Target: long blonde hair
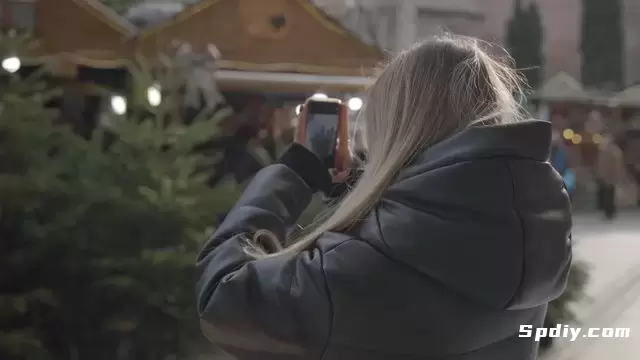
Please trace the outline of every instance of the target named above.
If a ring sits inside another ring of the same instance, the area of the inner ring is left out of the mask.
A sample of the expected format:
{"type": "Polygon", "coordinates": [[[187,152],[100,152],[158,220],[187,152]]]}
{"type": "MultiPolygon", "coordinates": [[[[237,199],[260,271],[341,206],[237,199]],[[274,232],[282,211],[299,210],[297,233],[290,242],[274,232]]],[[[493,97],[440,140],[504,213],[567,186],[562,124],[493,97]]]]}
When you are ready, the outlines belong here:
{"type": "MultiPolygon", "coordinates": [[[[515,97],[522,94],[522,79],[512,67],[510,58],[506,54],[502,59],[494,58],[481,49],[479,40],[461,37],[445,36],[420,43],[396,56],[383,70],[368,91],[368,96],[358,121],[364,120],[364,136],[367,153],[367,162],[357,183],[343,199],[328,211],[302,235],[286,248],[280,247],[277,239],[268,239],[279,251],[270,254],[254,246],[249,252],[258,258],[288,253],[298,253],[308,248],[324,233],[330,231],[343,231],[355,225],[371,211],[402,168],[424,149],[470,126],[516,122],[523,118],[521,107],[515,97]]],[[[269,237],[263,232],[259,237],[269,237]]]]}

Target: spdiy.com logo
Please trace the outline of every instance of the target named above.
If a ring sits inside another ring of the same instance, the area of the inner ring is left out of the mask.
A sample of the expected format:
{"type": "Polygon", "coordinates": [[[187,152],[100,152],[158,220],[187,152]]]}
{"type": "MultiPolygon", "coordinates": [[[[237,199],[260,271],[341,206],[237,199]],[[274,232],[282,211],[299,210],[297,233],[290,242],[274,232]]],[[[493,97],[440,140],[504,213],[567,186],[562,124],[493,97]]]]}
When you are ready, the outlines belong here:
{"type": "Polygon", "coordinates": [[[534,328],[532,325],[521,325],[520,328],[519,337],[534,337],[535,341],[539,341],[543,338],[565,338],[574,341],[580,337],[587,338],[630,338],[631,328],[580,328],[559,324],[554,327],[549,328],[545,327],[534,328]]]}

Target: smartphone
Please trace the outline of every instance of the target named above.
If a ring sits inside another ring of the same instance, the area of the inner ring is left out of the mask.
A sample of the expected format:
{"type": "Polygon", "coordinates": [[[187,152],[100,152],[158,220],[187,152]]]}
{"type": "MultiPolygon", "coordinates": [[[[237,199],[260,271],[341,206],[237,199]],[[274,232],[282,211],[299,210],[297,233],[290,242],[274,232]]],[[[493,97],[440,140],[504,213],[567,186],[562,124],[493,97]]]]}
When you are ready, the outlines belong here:
{"type": "Polygon", "coordinates": [[[301,142],[320,158],[326,167],[329,169],[343,170],[348,168],[348,134],[347,107],[338,99],[315,99],[313,98],[306,101],[301,112],[298,133],[298,141],[301,142]]]}

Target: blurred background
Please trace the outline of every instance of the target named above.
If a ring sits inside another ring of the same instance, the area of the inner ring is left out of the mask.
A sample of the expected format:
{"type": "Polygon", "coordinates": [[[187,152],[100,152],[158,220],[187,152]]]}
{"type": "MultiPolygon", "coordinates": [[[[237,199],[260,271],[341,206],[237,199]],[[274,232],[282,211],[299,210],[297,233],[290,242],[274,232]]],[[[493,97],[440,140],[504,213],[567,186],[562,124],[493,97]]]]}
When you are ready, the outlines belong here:
{"type": "MultiPolygon", "coordinates": [[[[366,101],[365,92],[377,70],[396,53],[425,38],[450,33],[480,38],[491,52],[504,59],[507,50],[528,82],[521,104],[531,116],[553,122],[554,133],[550,163],[562,174],[573,201],[576,257],[567,292],[550,306],[546,325],[631,328],[630,339],[544,339],[541,358],[569,360],[636,359],[640,346],[634,325],[640,325],[640,21],[640,0],[101,0],[0,0],[0,250],[0,359],[108,359],[127,360],[210,359],[222,357],[202,339],[195,316],[192,271],[197,252],[253,174],[274,161],[292,139],[300,106],[309,96],[339,98],[348,104],[355,151],[362,147],[358,116],[366,101]]],[[[317,198],[300,221],[304,226],[326,205],[317,198]]]]}

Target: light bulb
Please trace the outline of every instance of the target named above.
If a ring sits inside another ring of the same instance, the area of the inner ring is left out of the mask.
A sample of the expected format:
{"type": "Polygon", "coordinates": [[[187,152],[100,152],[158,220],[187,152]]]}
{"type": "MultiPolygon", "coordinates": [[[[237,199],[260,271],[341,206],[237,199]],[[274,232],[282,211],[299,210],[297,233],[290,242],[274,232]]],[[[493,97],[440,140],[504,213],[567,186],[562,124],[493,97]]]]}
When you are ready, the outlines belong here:
{"type": "Polygon", "coordinates": [[[6,58],[2,60],[2,68],[6,71],[12,73],[13,73],[17,72],[21,67],[21,61],[18,57],[12,56],[6,58]]]}
{"type": "Polygon", "coordinates": [[[120,95],[115,95],[111,97],[111,108],[114,113],[118,115],[122,115],[126,113],[127,109],[127,101],[125,97],[120,95]]]}
{"type": "Polygon", "coordinates": [[[323,93],[315,93],[312,97],[312,98],[321,99],[327,99],[328,97],[329,96],[323,93]]]}
{"type": "Polygon", "coordinates": [[[572,129],[567,129],[563,130],[563,136],[566,140],[570,140],[574,137],[575,133],[572,129]]]}
{"type": "Polygon", "coordinates": [[[573,144],[577,145],[581,143],[582,141],[582,136],[579,134],[574,134],[571,140],[573,144]]]}
{"type": "Polygon", "coordinates": [[[162,95],[160,86],[156,84],[154,84],[147,89],[147,99],[150,105],[154,107],[156,107],[160,105],[162,101],[162,95]]]}
{"type": "Polygon", "coordinates": [[[363,105],[363,101],[361,98],[357,97],[352,97],[354,98],[349,99],[348,104],[349,109],[353,111],[357,111],[361,109],[363,105]]]}
{"type": "Polygon", "coordinates": [[[299,116],[302,111],[302,105],[300,104],[295,107],[295,112],[296,116],[299,116]]]}

